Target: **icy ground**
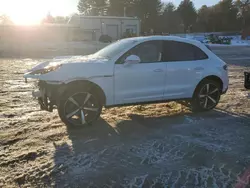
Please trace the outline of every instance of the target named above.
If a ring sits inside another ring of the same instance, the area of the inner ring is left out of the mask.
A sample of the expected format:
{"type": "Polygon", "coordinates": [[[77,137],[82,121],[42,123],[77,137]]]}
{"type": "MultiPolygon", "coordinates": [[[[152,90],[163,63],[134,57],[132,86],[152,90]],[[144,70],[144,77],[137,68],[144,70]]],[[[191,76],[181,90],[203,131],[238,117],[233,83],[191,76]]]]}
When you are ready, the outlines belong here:
{"type": "Polygon", "coordinates": [[[167,187],[185,188],[212,187],[225,188],[230,187],[243,188],[249,184],[250,168],[250,101],[247,97],[248,93],[243,87],[243,72],[250,69],[250,58],[249,47],[239,47],[223,48],[217,47],[212,49],[229,64],[230,87],[228,92],[222,99],[216,110],[207,113],[193,114],[185,107],[174,102],[170,103],[107,109],[103,111],[102,119],[93,126],[80,130],[67,129],[55,113],[40,112],[36,101],[32,99],[31,92],[34,87],[32,82],[25,84],[22,77],[25,70],[42,61],[38,59],[0,59],[0,68],[0,187],[113,187],[150,187],[154,188],[167,187]]]}

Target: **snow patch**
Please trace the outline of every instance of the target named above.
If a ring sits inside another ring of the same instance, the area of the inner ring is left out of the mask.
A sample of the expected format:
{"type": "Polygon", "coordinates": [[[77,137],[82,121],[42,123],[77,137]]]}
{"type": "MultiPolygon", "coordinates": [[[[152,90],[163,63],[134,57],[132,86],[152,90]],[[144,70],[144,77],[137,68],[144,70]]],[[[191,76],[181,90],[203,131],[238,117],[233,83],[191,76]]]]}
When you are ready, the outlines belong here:
{"type": "MultiPolygon", "coordinates": [[[[210,44],[208,43],[209,46],[214,47],[212,46],[216,47],[216,46],[220,47],[237,46],[250,46],[250,41],[248,40],[241,40],[241,36],[237,35],[233,36],[226,36],[232,38],[231,43],[232,44],[210,44]]],[[[194,35],[196,34],[190,34],[182,35],[180,36],[186,38],[190,39],[197,40],[204,43],[209,42],[206,39],[205,34],[204,32],[204,34],[194,35]]]]}

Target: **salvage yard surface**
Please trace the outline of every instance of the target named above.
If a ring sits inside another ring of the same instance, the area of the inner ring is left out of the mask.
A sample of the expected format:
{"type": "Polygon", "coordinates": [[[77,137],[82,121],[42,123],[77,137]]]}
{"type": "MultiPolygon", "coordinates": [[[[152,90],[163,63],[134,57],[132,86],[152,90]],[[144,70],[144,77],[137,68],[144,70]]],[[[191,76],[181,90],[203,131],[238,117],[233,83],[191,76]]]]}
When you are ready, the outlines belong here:
{"type": "Polygon", "coordinates": [[[216,110],[210,112],[195,114],[191,113],[188,108],[174,102],[162,104],[137,106],[118,108],[104,109],[102,117],[94,126],[75,130],[67,129],[57,116],[57,112],[49,113],[40,111],[36,101],[30,96],[34,87],[32,82],[24,83],[23,74],[25,70],[42,61],[35,59],[0,59],[0,187],[134,187],[150,187],[154,188],[167,187],[231,187],[242,188],[248,186],[250,174],[250,101],[247,97],[249,92],[243,88],[243,72],[250,69],[250,47],[214,47],[213,51],[229,64],[230,87],[228,93],[222,97],[221,102],[216,110]]]}

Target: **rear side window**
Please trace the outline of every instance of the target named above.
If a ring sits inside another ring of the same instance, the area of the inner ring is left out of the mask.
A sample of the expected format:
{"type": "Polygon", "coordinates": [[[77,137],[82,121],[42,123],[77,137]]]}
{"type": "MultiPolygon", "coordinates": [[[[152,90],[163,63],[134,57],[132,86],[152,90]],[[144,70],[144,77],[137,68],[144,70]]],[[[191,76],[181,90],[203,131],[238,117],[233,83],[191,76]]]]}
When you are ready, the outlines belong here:
{"type": "Polygon", "coordinates": [[[199,60],[208,59],[208,56],[199,48],[193,45],[192,45],[194,49],[195,57],[194,61],[195,60],[199,60]]]}
{"type": "Polygon", "coordinates": [[[173,41],[164,41],[163,48],[163,59],[161,59],[165,62],[174,61],[191,61],[207,59],[208,57],[201,49],[191,44],[181,42],[173,41]]]}

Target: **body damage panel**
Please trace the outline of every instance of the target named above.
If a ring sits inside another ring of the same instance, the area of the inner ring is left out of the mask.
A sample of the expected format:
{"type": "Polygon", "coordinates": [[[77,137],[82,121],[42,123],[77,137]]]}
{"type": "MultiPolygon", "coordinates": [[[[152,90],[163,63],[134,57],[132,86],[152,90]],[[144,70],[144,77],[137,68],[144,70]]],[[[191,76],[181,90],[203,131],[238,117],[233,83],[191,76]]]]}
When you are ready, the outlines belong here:
{"type": "Polygon", "coordinates": [[[33,68],[27,72],[24,76],[24,78],[31,78],[38,79],[44,81],[50,82],[67,83],[71,81],[71,80],[82,79],[88,79],[94,77],[102,77],[113,76],[113,68],[114,64],[110,63],[108,59],[102,58],[91,58],[91,56],[73,56],[69,58],[63,57],[56,58],[49,62],[45,62],[38,65],[33,68]],[[48,66],[55,66],[57,65],[61,65],[61,67],[53,71],[49,72],[45,74],[33,74],[34,71],[42,69],[48,66]]]}
{"type": "Polygon", "coordinates": [[[107,59],[103,58],[93,58],[90,56],[73,56],[71,57],[60,57],[56,58],[49,62],[45,62],[38,65],[33,68],[27,72],[24,76],[24,78],[28,78],[37,79],[41,81],[44,81],[49,84],[58,84],[56,85],[64,84],[68,84],[75,81],[80,80],[87,80],[96,84],[101,87],[104,92],[106,96],[106,105],[112,105],[114,99],[113,92],[114,94],[113,87],[113,78],[114,64],[107,59]],[[44,68],[47,66],[52,66],[61,64],[61,67],[54,71],[45,74],[35,75],[31,73],[44,68]]]}

